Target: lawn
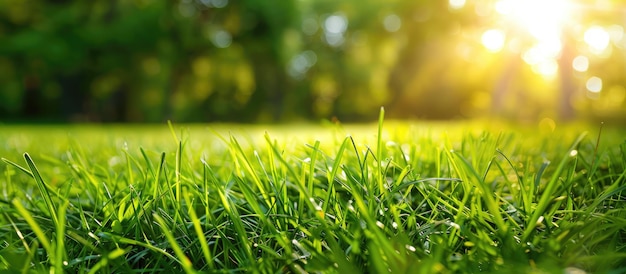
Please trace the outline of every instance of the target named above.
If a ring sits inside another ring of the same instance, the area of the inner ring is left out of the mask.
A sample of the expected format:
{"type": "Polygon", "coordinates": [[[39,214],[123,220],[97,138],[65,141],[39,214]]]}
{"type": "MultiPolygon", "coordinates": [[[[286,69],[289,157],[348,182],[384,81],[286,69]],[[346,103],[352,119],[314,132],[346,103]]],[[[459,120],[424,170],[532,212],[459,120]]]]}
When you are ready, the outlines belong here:
{"type": "Polygon", "coordinates": [[[244,272],[440,273],[622,273],[626,271],[626,131],[610,125],[582,124],[511,125],[483,122],[453,122],[448,123],[383,121],[383,111],[377,124],[347,125],[328,123],[309,125],[132,125],[0,126],[0,273],[60,272],[81,273],[145,273],[244,272]]]}

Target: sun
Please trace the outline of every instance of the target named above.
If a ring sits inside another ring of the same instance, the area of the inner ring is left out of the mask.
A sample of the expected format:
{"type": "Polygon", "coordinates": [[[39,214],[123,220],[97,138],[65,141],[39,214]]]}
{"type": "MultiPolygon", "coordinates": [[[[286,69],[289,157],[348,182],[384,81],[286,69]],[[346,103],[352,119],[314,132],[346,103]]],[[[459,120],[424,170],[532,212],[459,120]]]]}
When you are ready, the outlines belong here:
{"type": "Polygon", "coordinates": [[[500,0],[495,3],[495,10],[500,14],[506,17],[510,22],[518,27],[526,30],[530,34],[537,39],[543,40],[560,35],[563,28],[571,18],[571,2],[564,0],[500,0]]]}
{"type": "MultiPolygon", "coordinates": [[[[558,71],[557,59],[559,58],[563,47],[562,36],[564,30],[572,20],[572,4],[565,0],[499,0],[494,3],[494,9],[501,17],[504,23],[502,33],[510,33],[506,36],[512,36],[511,40],[519,39],[521,31],[528,41],[522,41],[523,44],[529,44],[520,51],[523,60],[532,67],[535,72],[544,76],[549,77],[555,76],[558,71]]],[[[483,39],[483,43],[487,49],[493,51],[494,47],[493,39],[483,39]]],[[[492,29],[489,33],[495,33],[492,29]]],[[[514,41],[519,44],[521,41],[514,41]]]]}

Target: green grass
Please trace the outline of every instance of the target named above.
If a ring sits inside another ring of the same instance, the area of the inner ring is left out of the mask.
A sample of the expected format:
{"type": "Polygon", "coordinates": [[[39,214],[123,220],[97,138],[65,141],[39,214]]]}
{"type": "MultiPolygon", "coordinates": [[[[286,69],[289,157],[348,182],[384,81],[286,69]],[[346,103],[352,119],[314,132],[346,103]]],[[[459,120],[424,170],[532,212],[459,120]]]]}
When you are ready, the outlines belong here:
{"type": "Polygon", "coordinates": [[[606,126],[599,138],[599,126],[560,125],[554,130],[532,126],[490,126],[484,122],[458,123],[383,122],[383,111],[377,125],[242,126],[238,125],[78,126],[4,126],[0,128],[0,231],[0,273],[62,272],[79,273],[279,272],[466,273],[574,273],[580,270],[596,273],[623,273],[626,269],[626,144],[623,130],[606,126]]]}

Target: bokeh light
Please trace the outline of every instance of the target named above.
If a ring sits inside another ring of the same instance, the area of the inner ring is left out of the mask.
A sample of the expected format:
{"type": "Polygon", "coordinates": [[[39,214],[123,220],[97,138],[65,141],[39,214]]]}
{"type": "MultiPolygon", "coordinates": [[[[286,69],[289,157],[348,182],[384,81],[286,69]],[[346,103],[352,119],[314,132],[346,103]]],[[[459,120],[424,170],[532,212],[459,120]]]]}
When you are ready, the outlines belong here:
{"type": "Polygon", "coordinates": [[[340,13],[328,16],[324,21],[325,40],[327,44],[333,47],[337,47],[343,44],[345,39],[344,34],[347,29],[348,25],[348,20],[344,14],[340,13]]]}
{"type": "Polygon", "coordinates": [[[569,18],[570,14],[570,6],[567,1],[561,0],[542,1],[538,0],[501,0],[495,3],[495,8],[497,12],[505,16],[514,24],[518,27],[523,28],[538,40],[541,41],[546,39],[550,40],[560,36],[563,26],[569,18]]]}
{"type": "Polygon", "coordinates": [[[517,0],[500,0],[494,4],[496,12],[503,16],[507,22],[511,25],[511,31],[521,30],[526,34],[531,36],[535,41],[522,53],[522,57],[525,62],[532,66],[532,70],[536,73],[544,76],[551,77],[555,76],[558,71],[558,64],[556,60],[560,57],[563,46],[561,39],[563,29],[570,16],[570,7],[568,2],[560,0],[548,1],[529,0],[525,1],[517,0]]]}
{"type": "Polygon", "coordinates": [[[505,41],[505,35],[503,31],[495,29],[491,29],[484,32],[481,39],[483,45],[490,51],[494,52],[498,52],[503,48],[505,41]]]}
{"type": "Polygon", "coordinates": [[[383,25],[385,29],[389,32],[397,32],[400,28],[402,24],[401,18],[398,15],[394,14],[390,14],[385,17],[383,21],[383,25]]]}
{"type": "Polygon", "coordinates": [[[383,105],[394,118],[449,119],[493,116],[535,122],[544,119],[600,118],[603,114],[626,118],[624,67],[626,63],[625,6],[620,0],[463,0],[429,1],[397,0],[391,4],[379,1],[252,1],[202,0],[98,2],[98,8],[88,9],[77,0],[61,1],[72,13],[57,15],[56,5],[45,1],[29,1],[32,9],[22,5],[0,4],[0,15],[7,19],[0,23],[0,116],[21,119],[24,114],[61,120],[108,121],[160,121],[166,118],[195,121],[285,121],[328,118],[334,116],[342,120],[365,121],[383,105]]]}
{"type": "Polygon", "coordinates": [[[310,36],[315,34],[318,30],[319,29],[319,25],[317,21],[314,17],[310,16],[305,18],[304,18],[301,24],[301,26],[303,33],[310,36]]]}
{"type": "Polygon", "coordinates": [[[201,3],[208,7],[215,8],[223,8],[227,6],[229,1],[227,0],[200,0],[201,3]]]}
{"type": "Polygon", "coordinates": [[[221,48],[226,48],[230,46],[232,42],[232,37],[230,33],[224,30],[219,29],[221,30],[216,30],[211,37],[211,40],[216,47],[221,48]]]}
{"type": "Polygon", "coordinates": [[[593,93],[598,93],[602,91],[603,83],[601,78],[594,76],[592,76],[587,80],[586,85],[587,90],[593,93]]]}
{"type": "Polygon", "coordinates": [[[573,69],[579,72],[585,72],[588,70],[589,66],[589,59],[585,56],[581,55],[574,57],[572,64],[573,69]]]}
{"type": "Polygon", "coordinates": [[[608,48],[610,41],[610,37],[608,32],[603,28],[599,26],[591,26],[584,34],[584,41],[588,44],[590,48],[593,53],[600,54],[608,48]]]}
{"type": "Polygon", "coordinates": [[[308,50],[296,55],[292,58],[289,64],[288,70],[288,74],[292,77],[299,80],[303,79],[307,71],[313,66],[314,66],[317,61],[317,56],[312,50],[308,50]]]}
{"type": "Polygon", "coordinates": [[[466,3],[466,0],[449,0],[449,7],[452,9],[460,9],[464,7],[466,3]]]}

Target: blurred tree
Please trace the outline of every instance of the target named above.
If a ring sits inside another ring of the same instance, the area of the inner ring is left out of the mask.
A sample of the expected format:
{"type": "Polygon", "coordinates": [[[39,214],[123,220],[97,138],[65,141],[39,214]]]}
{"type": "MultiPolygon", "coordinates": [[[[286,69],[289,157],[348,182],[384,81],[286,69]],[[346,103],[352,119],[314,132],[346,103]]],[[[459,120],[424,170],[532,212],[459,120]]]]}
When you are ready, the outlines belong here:
{"type": "Polygon", "coordinates": [[[286,119],[297,111],[297,106],[305,103],[294,99],[292,92],[293,86],[286,73],[287,62],[297,48],[290,48],[289,44],[297,44],[299,39],[296,28],[298,13],[295,0],[271,0],[267,1],[245,0],[233,4],[239,12],[240,23],[241,27],[233,40],[241,45],[253,69],[255,78],[256,88],[251,98],[252,104],[248,104],[248,111],[257,117],[245,117],[245,121],[257,119],[273,121],[286,119]]]}
{"type": "Polygon", "coordinates": [[[626,100],[624,16],[617,3],[595,4],[578,3],[578,15],[571,19],[570,32],[563,34],[562,45],[552,64],[553,73],[548,76],[537,73],[537,65],[525,60],[531,37],[512,26],[496,7],[505,0],[484,1],[370,0],[315,1],[199,0],[160,1],[141,0],[125,1],[30,0],[14,1],[0,0],[0,121],[18,120],[47,121],[159,122],[169,118],[178,121],[288,121],[337,117],[344,122],[375,119],[379,106],[386,105],[390,116],[397,118],[451,118],[495,115],[513,118],[547,116],[575,117],[586,115],[624,117],[626,100]],[[501,49],[487,50],[481,37],[490,30],[503,33],[501,49]],[[573,68],[571,64],[581,58],[587,61],[584,72],[573,68]],[[592,26],[599,37],[590,42],[584,36],[592,26]],[[602,51],[592,48],[597,41],[604,42],[602,51]],[[591,91],[587,87],[589,79],[595,81],[591,91]]]}

